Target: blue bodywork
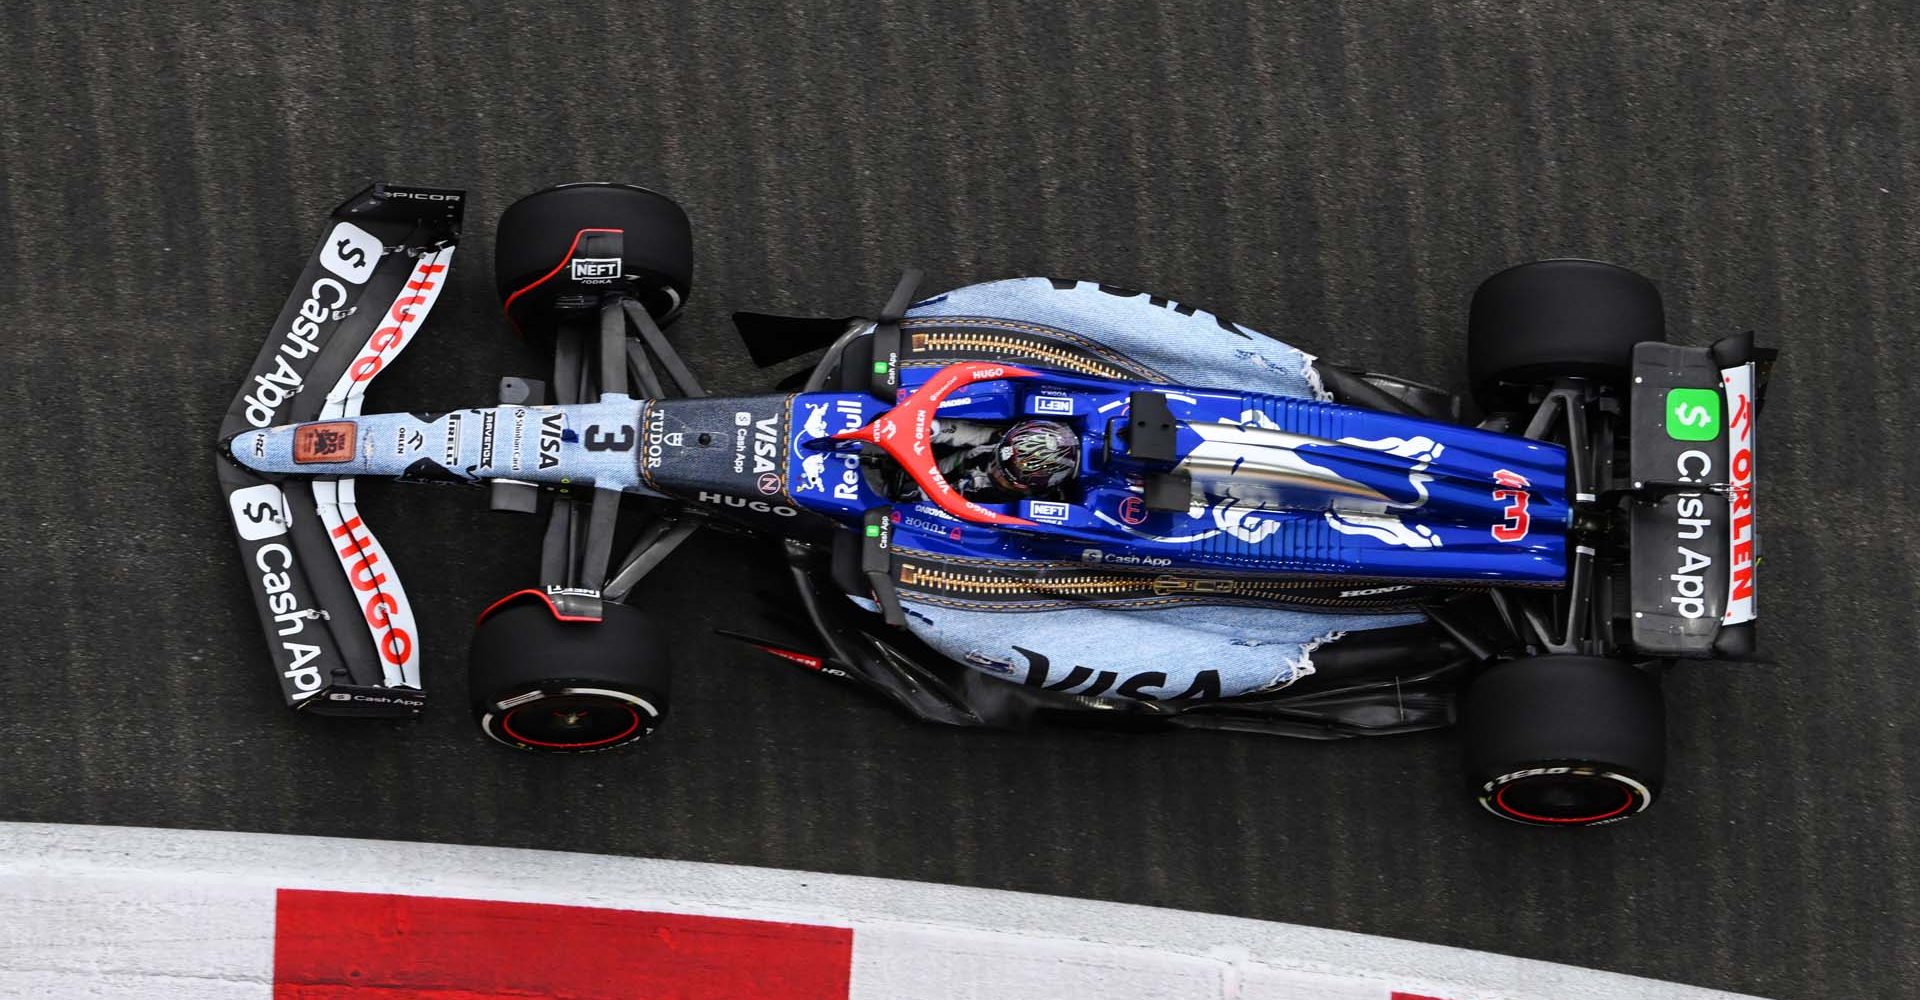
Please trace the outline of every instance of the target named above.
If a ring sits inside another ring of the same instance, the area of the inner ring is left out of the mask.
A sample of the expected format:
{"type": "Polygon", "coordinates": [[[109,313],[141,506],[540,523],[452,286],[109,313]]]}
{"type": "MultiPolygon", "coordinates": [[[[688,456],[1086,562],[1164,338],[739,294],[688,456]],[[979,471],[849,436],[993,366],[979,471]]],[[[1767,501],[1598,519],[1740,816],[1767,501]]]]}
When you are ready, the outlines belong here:
{"type": "MultiPolygon", "coordinates": [[[[1555,584],[1564,580],[1566,531],[1570,518],[1562,447],[1439,422],[1293,397],[1099,380],[1042,372],[1037,377],[977,382],[954,391],[937,408],[941,417],[1001,422],[1034,415],[1068,423],[1081,433],[1081,471],[1060,499],[981,506],[1033,523],[1015,528],[969,522],[928,501],[894,505],[860,469],[859,444],[830,437],[866,425],[890,408],[868,394],[810,393],[794,398],[787,493],[798,505],[855,525],[871,506],[892,506],[897,543],[926,552],[961,557],[1353,577],[1555,584]],[[1178,422],[1176,460],[1171,467],[1134,458],[1121,436],[1133,392],[1158,392],[1178,422]],[[1190,475],[1195,502],[1187,511],[1149,511],[1143,500],[1143,480],[1172,469],[1190,475]]],[[[938,371],[920,368],[902,374],[903,401],[938,371]]]]}

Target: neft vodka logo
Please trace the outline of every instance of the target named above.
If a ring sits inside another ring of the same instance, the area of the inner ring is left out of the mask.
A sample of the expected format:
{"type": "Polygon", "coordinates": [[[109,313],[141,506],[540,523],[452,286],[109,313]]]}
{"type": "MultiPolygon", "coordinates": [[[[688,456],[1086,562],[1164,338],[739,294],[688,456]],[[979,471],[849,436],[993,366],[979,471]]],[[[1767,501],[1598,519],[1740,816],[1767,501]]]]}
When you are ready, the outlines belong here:
{"type": "Polygon", "coordinates": [[[1065,523],[1070,517],[1070,507],[1066,503],[1050,501],[1029,501],[1027,515],[1036,521],[1046,521],[1056,523],[1065,523]]]}
{"type": "Polygon", "coordinates": [[[573,281],[581,283],[605,283],[621,276],[622,258],[575,258],[571,260],[570,276],[573,281]]]}
{"type": "Polygon", "coordinates": [[[336,224],[325,240],[321,249],[320,262],[325,269],[340,279],[355,285],[363,284],[371,275],[383,252],[381,241],[352,223],[344,221],[336,224]]]}

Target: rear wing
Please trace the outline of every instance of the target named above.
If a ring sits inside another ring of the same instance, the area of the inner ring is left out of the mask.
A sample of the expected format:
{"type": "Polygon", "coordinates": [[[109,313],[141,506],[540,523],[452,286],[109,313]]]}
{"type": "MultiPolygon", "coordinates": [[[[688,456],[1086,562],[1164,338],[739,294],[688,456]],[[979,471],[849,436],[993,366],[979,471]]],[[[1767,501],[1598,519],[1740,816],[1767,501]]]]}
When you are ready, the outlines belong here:
{"type": "MultiPolygon", "coordinates": [[[[216,466],[283,697],[290,707],[327,715],[416,716],[424,706],[416,628],[410,604],[387,555],[357,512],[352,477],[274,481],[223,458],[216,466]]],[[[220,442],[249,429],[359,415],[367,385],[410,343],[444,286],[461,226],[464,192],[374,184],[339,205],[219,428],[220,442]]],[[[339,451],[378,446],[348,433],[326,434],[324,424],[299,444],[318,460],[338,461],[339,451]]]]}
{"type": "Polygon", "coordinates": [[[1635,347],[1631,424],[1630,477],[1637,496],[1630,509],[1632,641],[1637,649],[1656,656],[1745,658],[1753,652],[1759,539],[1756,511],[1758,456],[1757,417],[1776,351],[1756,347],[1751,332],[1722,339],[1706,349],[1647,342],[1635,347]]]}

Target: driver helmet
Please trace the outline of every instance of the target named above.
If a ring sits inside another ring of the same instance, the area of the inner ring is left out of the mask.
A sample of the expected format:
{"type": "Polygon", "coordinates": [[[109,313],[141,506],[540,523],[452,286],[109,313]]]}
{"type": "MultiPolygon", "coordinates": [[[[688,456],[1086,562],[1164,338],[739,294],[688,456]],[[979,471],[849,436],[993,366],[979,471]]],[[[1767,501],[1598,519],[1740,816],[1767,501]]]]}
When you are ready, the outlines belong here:
{"type": "Polygon", "coordinates": [[[1049,490],[1065,482],[1077,472],[1080,456],[1079,438],[1072,428],[1058,421],[1035,419],[1015,424],[1004,433],[992,456],[989,471],[993,480],[1004,489],[1024,493],[1049,490]]]}

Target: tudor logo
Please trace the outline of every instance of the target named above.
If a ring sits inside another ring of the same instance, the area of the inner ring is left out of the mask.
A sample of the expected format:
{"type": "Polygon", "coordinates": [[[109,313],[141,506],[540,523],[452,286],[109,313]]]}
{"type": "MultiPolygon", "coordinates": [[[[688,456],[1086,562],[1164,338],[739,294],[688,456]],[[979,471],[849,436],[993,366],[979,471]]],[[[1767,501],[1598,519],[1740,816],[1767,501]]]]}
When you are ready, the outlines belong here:
{"type": "Polygon", "coordinates": [[[679,447],[679,432],[668,436],[664,431],[664,412],[659,406],[649,405],[645,419],[645,447],[643,463],[645,469],[650,470],[658,468],[664,460],[664,447],[670,444],[679,447]]]}
{"type": "Polygon", "coordinates": [[[622,268],[622,259],[616,258],[575,258],[571,260],[570,276],[573,281],[603,283],[620,276],[622,268]]]}

